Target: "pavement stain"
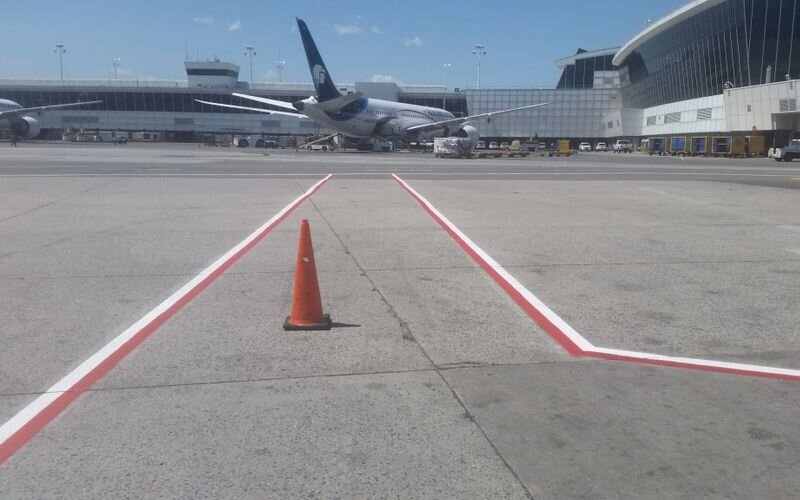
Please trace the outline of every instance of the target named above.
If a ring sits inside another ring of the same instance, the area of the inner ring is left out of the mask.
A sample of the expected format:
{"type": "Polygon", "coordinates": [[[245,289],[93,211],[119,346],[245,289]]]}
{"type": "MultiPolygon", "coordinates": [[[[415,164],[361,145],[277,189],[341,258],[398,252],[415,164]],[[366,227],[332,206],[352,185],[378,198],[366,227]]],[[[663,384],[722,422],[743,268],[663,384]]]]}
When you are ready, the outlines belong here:
{"type": "Polygon", "coordinates": [[[756,425],[752,423],[748,429],[748,433],[753,440],[757,440],[761,441],[764,440],[768,440],[780,438],[780,436],[756,425]]]}

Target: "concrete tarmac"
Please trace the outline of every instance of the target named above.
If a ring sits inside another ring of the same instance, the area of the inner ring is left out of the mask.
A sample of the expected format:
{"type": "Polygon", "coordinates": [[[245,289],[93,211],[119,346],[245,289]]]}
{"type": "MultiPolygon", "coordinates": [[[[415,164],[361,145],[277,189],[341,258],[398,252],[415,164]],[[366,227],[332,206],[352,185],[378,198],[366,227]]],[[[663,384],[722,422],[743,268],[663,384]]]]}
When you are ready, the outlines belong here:
{"type": "Polygon", "coordinates": [[[573,157],[454,161],[417,153],[380,154],[237,150],[180,145],[21,145],[0,154],[0,340],[0,426],[329,172],[336,175],[253,248],[0,465],[2,498],[278,498],[306,496],[312,498],[794,498],[798,490],[800,382],[571,357],[518,306],[388,174],[396,172],[541,300],[596,346],[800,370],[798,288],[800,281],[800,167],[767,160],[684,159],[591,153],[573,157]],[[324,308],[338,324],[331,332],[283,332],[282,325],[290,307],[299,220],[310,220],[324,308]]]}

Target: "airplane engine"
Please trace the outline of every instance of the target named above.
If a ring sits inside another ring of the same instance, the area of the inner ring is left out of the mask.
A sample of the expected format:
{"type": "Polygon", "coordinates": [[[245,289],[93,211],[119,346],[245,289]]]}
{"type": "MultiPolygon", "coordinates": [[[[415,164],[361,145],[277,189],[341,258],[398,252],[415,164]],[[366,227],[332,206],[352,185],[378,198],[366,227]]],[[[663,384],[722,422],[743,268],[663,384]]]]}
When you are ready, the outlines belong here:
{"type": "Polygon", "coordinates": [[[464,125],[459,128],[454,135],[455,137],[468,138],[471,144],[470,149],[474,149],[477,145],[479,138],[479,132],[474,126],[468,125],[464,125]]]}
{"type": "Polygon", "coordinates": [[[13,135],[30,139],[34,138],[40,134],[41,127],[38,121],[32,117],[27,116],[23,116],[12,120],[10,124],[11,132],[13,135]]]}
{"type": "Polygon", "coordinates": [[[474,126],[468,125],[463,125],[454,135],[457,137],[462,137],[469,138],[476,142],[479,140],[479,132],[474,126]]]}

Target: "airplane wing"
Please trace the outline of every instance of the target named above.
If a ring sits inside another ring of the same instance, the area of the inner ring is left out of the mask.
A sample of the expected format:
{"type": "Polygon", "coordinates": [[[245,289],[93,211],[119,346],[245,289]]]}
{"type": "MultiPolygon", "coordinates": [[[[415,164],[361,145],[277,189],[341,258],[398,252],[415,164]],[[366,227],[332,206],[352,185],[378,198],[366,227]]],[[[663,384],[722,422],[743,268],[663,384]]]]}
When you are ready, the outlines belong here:
{"type": "Polygon", "coordinates": [[[75,107],[85,105],[98,104],[104,102],[101,100],[94,100],[96,101],[77,102],[73,103],[50,105],[34,107],[14,109],[0,112],[0,119],[5,119],[23,115],[35,112],[75,107]]]}
{"type": "Polygon", "coordinates": [[[541,107],[551,104],[552,101],[548,102],[514,108],[510,109],[495,111],[459,118],[412,126],[405,129],[408,132],[419,131],[434,130],[449,126],[477,120],[485,118],[489,120],[495,115],[508,113],[523,110],[541,107]]]}
{"type": "Polygon", "coordinates": [[[278,111],[242,106],[219,103],[211,102],[198,99],[195,99],[196,102],[219,107],[252,111],[268,114],[274,114],[286,116],[290,116],[295,117],[301,119],[309,119],[306,115],[297,113],[293,113],[278,111]]]}
{"type": "Polygon", "coordinates": [[[297,111],[293,104],[288,102],[272,99],[261,97],[238,93],[233,93],[232,95],[242,98],[251,100],[294,111],[297,111]]]}

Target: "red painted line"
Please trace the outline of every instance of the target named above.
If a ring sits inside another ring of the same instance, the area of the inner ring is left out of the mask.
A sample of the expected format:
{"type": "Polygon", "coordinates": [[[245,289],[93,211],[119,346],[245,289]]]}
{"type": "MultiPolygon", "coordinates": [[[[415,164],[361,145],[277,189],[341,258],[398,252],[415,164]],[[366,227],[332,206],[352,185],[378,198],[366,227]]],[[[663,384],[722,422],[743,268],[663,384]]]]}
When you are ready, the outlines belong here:
{"type": "Polygon", "coordinates": [[[546,332],[568,352],[574,356],[579,356],[584,352],[565,335],[562,331],[531,304],[515,289],[488,263],[482,258],[439,217],[412,191],[411,191],[395,177],[396,182],[415,199],[418,203],[459,246],[511,297],[514,302],[546,332]]]}
{"type": "MultiPolygon", "coordinates": [[[[498,265],[494,266],[478,253],[484,253],[490,260],[494,260],[473,243],[469,242],[457,232],[455,226],[438,214],[432,205],[396,175],[392,173],[392,177],[423,209],[510,297],[527,315],[572,356],[593,358],[692,370],[797,382],[800,381],[800,371],[795,370],[701,359],[683,358],[621,350],[597,348],[573,330],[572,337],[568,334],[548,316],[547,312],[538,308],[527,298],[505,277],[498,271],[503,269],[498,265]],[[586,347],[577,344],[575,338],[579,339],[586,347]]],[[[550,311],[551,316],[556,315],[550,311]]],[[[557,320],[564,322],[556,316],[557,320]]]]}
{"type": "Polygon", "coordinates": [[[714,373],[720,373],[732,375],[771,379],[796,382],[800,382],[800,376],[775,372],[775,373],[760,371],[749,370],[744,368],[732,368],[717,366],[712,366],[666,359],[643,358],[592,351],[585,351],[582,355],[586,357],[606,360],[627,362],[673,368],[714,373]]]}
{"type": "Polygon", "coordinates": [[[124,358],[174,315],[194,299],[228,269],[261,241],[307,199],[317,192],[333,175],[329,175],[308,191],[282,210],[282,214],[258,232],[253,239],[229,257],[166,309],[144,325],[123,344],[112,352],[67,389],[60,392],[56,398],[30,416],[28,420],[0,444],[0,465],[10,458],[39,432],[82,394],[88,390],[124,358]]]}

